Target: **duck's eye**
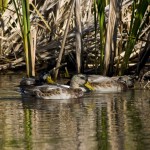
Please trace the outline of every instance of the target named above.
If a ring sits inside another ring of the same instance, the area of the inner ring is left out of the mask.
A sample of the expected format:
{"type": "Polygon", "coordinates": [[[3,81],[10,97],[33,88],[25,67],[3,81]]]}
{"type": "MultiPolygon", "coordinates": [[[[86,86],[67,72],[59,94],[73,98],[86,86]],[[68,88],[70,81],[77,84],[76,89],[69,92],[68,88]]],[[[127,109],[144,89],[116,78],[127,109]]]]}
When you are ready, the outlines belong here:
{"type": "Polygon", "coordinates": [[[122,77],[119,77],[118,80],[122,80],[122,77]]]}
{"type": "Polygon", "coordinates": [[[81,77],[81,79],[85,79],[85,77],[81,77]]]}

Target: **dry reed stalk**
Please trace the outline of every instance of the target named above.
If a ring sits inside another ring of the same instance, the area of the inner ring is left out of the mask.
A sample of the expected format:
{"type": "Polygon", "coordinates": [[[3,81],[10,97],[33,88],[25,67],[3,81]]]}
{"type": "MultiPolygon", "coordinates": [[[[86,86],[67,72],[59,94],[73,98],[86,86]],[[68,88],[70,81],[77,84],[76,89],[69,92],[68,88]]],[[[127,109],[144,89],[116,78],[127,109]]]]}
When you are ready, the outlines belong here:
{"type": "Polygon", "coordinates": [[[4,33],[2,28],[0,28],[0,35],[2,38],[0,38],[0,57],[2,57],[3,53],[3,44],[2,46],[3,41],[3,33],[4,33]]]}
{"type": "MultiPolygon", "coordinates": [[[[66,28],[69,12],[70,14],[69,7],[70,9],[71,0],[66,0],[62,1],[56,0],[46,0],[44,1],[38,0],[34,1],[34,5],[43,18],[47,23],[50,29],[50,32],[46,26],[46,25],[38,14],[35,9],[31,10],[31,25],[36,25],[37,41],[36,57],[38,61],[44,62],[49,62],[54,61],[51,59],[57,59],[60,51],[61,44],[63,40],[64,34],[66,28]]],[[[12,62],[10,66],[7,61],[2,61],[7,59],[11,62],[16,61],[21,58],[23,58],[23,51],[21,38],[18,24],[17,17],[14,11],[13,4],[12,6],[10,2],[8,8],[3,15],[3,19],[6,25],[4,28],[4,37],[0,37],[4,39],[2,44],[3,48],[3,53],[4,55],[2,60],[0,60],[0,65],[6,65],[6,69],[24,65],[24,59],[18,64],[12,62]]],[[[93,4],[93,0],[81,0],[81,7],[82,37],[83,44],[84,50],[83,48],[84,57],[88,58],[86,63],[91,65],[95,64],[93,60],[98,60],[100,56],[98,47],[99,47],[100,38],[98,34],[96,35],[97,39],[95,40],[94,29],[93,4]],[[98,45],[95,51],[94,47],[95,43],[98,45]]],[[[73,20],[73,16],[71,19],[69,29],[64,48],[65,49],[64,54],[65,56],[69,53],[75,52],[75,26],[73,20]]],[[[123,15],[123,19],[122,17],[123,24],[128,24],[130,21],[130,16],[131,16],[129,7],[132,3],[132,0],[123,1],[122,9],[123,15]]],[[[121,34],[121,31],[118,37],[117,41],[118,42],[124,42],[126,36],[121,34]],[[121,35],[122,38],[119,37],[121,35]]],[[[145,32],[143,29],[143,34],[141,38],[144,39],[146,38],[146,34],[150,30],[145,28],[145,32]]],[[[107,6],[105,14],[107,18],[108,15],[109,7],[107,6]]],[[[138,57],[138,53],[133,50],[135,54],[131,59],[138,57]]],[[[115,60],[115,65],[117,61],[122,61],[121,58],[119,59],[116,55],[115,60]]],[[[126,30],[125,29],[122,25],[122,30],[126,30]]],[[[106,17],[106,23],[109,21],[106,17]]],[[[119,54],[124,55],[120,53],[122,52],[118,52],[118,56],[119,54]]],[[[140,51],[140,47],[139,45],[138,51],[140,51]]],[[[99,30],[99,28],[96,29],[99,30]]]]}
{"type": "Polygon", "coordinates": [[[4,22],[0,13],[0,36],[3,38],[0,38],[0,58],[3,54],[3,45],[2,47],[4,33],[4,22]]]}
{"type": "Polygon", "coordinates": [[[81,23],[81,7],[80,7],[81,5],[80,0],[76,0],[75,3],[75,20],[76,34],[75,32],[76,36],[76,65],[77,73],[81,73],[81,66],[82,68],[81,64],[82,60],[81,61],[82,57],[82,41],[81,37],[82,38],[81,23]]]}
{"type": "Polygon", "coordinates": [[[113,40],[115,32],[115,26],[117,18],[117,10],[118,6],[117,8],[118,3],[117,5],[118,1],[116,0],[112,0],[110,1],[109,10],[109,15],[107,29],[106,41],[105,48],[104,63],[104,70],[103,74],[106,75],[108,75],[109,69],[111,65],[110,64],[111,59],[112,55],[112,52],[116,51],[114,50],[115,40],[113,40]]]}
{"type": "Polygon", "coordinates": [[[34,27],[32,26],[30,31],[31,33],[31,40],[30,38],[31,42],[31,48],[32,52],[31,50],[32,61],[31,59],[32,63],[32,67],[31,72],[32,70],[32,75],[35,76],[35,60],[36,46],[36,42],[37,44],[36,40],[37,32],[36,31],[36,27],[34,27]]]}
{"type": "MultiPolygon", "coordinates": [[[[75,1],[76,0],[72,0],[72,4],[70,9],[70,13],[68,18],[67,25],[65,31],[64,36],[61,47],[58,58],[57,62],[56,67],[57,68],[59,68],[61,61],[64,50],[66,40],[68,32],[70,20],[73,12],[75,1]]],[[[56,81],[57,78],[59,69],[57,69],[55,72],[55,77],[54,77],[56,81]]]]}

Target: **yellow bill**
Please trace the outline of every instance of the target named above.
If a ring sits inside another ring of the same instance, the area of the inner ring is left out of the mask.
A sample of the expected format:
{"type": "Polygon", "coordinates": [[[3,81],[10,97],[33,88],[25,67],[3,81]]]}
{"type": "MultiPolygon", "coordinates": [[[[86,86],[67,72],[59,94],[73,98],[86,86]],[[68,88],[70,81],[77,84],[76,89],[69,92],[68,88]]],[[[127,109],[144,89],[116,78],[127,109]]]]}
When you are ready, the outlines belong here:
{"type": "Polygon", "coordinates": [[[84,84],[85,86],[86,87],[90,90],[94,90],[94,86],[93,88],[92,85],[88,82],[87,82],[84,84]]]}
{"type": "Polygon", "coordinates": [[[49,82],[49,84],[53,84],[56,83],[52,80],[51,76],[47,76],[46,80],[48,84],[49,82]]]}

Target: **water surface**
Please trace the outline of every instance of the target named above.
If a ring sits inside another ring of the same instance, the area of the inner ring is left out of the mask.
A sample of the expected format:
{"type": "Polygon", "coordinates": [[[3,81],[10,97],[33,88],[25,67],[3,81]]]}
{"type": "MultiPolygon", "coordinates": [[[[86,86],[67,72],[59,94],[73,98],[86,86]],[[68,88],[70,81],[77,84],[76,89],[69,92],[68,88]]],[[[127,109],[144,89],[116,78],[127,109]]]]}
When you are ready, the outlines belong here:
{"type": "Polygon", "coordinates": [[[1,75],[0,78],[0,150],[138,150],[150,150],[150,92],[145,90],[130,90],[120,93],[88,93],[83,97],[78,99],[64,100],[44,100],[29,98],[22,98],[18,91],[18,86],[22,76],[15,75],[11,76],[1,75]]]}

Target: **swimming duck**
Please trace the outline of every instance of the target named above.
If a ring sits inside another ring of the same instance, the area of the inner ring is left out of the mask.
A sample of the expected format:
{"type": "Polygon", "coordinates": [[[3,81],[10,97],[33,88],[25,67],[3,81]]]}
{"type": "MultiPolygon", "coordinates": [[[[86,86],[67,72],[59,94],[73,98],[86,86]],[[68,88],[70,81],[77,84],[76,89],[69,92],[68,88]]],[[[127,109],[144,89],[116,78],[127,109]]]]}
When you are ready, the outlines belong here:
{"type": "MultiPolygon", "coordinates": [[[[130,79],[130,78],[126,76],[124,77],[125,76],[117,77],[109,77],[98,75],[86,75],[82,74],[82,76],[83,77],[84,75],[84,79],[88,82],[90,86],[93,91],[106,92],[117,92],[125,90],[132,86],[133,86],[133,84],[130,79]]],[[[81,76],[81,75],[75,75],[77,79],[79,77],[77,76],[81,76]]],[[[84,90],[87,91],[87,90],[84,86],[84,90]]]]}
{"type": "MultiPolygon", "coordinates": [[[[79,75],[80,76],[75,76],[71,79],[71,83],[70,86],[66,85],[58,84],[57,83],[53,84],[46,84],[38,86],[33,85],[35,84],[28,85],[28,84],[25,86],[26,85],[21,86],[22,90],[22,95],[34,96],[34,97],[42,99],[63,99],[78,98],[83,96],[84,92],[83,93],[83,88],[84,86],[88,88],[89,88],[87,81],[85,76],[79,75]]],[[[25,82],[25,83],[29,83],[30,82],[25,82]]],[[[30,83],[32,83],[31,81],[30,83]]]]}

